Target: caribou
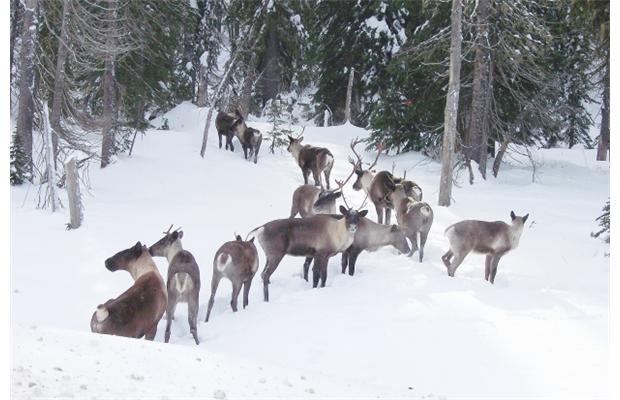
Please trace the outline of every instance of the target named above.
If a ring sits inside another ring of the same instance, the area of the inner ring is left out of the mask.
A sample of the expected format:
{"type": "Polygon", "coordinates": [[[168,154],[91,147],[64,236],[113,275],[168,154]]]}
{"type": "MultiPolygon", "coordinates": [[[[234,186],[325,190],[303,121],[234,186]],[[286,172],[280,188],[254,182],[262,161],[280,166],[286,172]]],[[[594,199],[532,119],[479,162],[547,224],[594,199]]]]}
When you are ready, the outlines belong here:
{"type": "Polygon", "coordinates": [[[211,292],[205,322],[208,322],[213,305],[215,296],[220,280],[224,277],[228,278],[232,283],[233,290],[232,293],[231,305],[233,312],[237,312],[237,300],[243,285],[243,309],[248,305],[248,297],[251,284],[259,265],[257,249],[253,242],[254,238],[247,241],[243,241],[240,235],[235,235],[236,240],[224,243],[217,251],[214,257],[213,264],[213,271],[211,285],[211,292]]]}
{"type": "Polygon", "coordinates": [[[354,161],[350,156],[348,160],[353,166],[353,172],[358,176],[353,185],[353,189],[357,191],[362,190],[369,196],[372,203],[374,204],[378,218],[378,223],[383,225],[385,213],[385,224],[390,225],[392,204],[389,200],[389,195],[394,189],[396,184],[393,175],[388,171],[381,171],[376,173],[372,170],[376,164],[384,148],[382,144],[378,145],[376,158],[372,163],[368,164],[367,168],[363,168],[362,158],[355,149],[356,145],[362,142],[358,137],[350,142],[350,147],[357,159],[354,161]]]}
{"type": "Polygon", "coordinates": [[[419,201],[408,195],[404,184],[397,184],[392,192],[389,196],[391,201],[394,205],[396,212],[396,217],[398,224],[411,242],[411,249],[409,256],[413,255],[419,249],[419,261],[423,262],[424,249],[433,220],[434,216],[432,208],[427,203],[419,201]],[[420,236],[420,243],[418,248],[418,232],[420,236]]]}
{"type": "MultiPolygon", "coordinates": [[[[291,218],[274,220],[256,228],[249,233],[247,237],[256,237],[266,256],[266,263],[262,275],[264,300],[269,302],[269,288],[270,278],[285,255],[300,256],[307,257],[314,260],[313,273],[313,288],[317,287],[320,279],[321,288],[325,286],[327,275],[327,267],[329,258],[345,250],[352,244],[359,220],[367,214],[367,210],[360,211],[340,206],[341,215],[329,214],[319,214],[304,218],[291,218]]],[[[304,264],[305,269],[304,274],[307,281],[307,268],[304,264]]]]}
{"type": "Polygon", "coordinates": [[[445,233],[450,243],[450,249],[441,257],[450,277],[454,277],[455,271],[467,255],[472,251],[486,255],[485,264],[485,279],[494,285],[498,264],[501,258],[508,252],[517,248],[523,231],[524,225],[530,215],[516,216],[513,210],[510,214],[511,220],[510,225],[502,221],[491,222],[476,220],[466,220],[458,222],[446,228],[445,233]]]}
{"type": "Polygon", "coordinates": [[[165,311],[167,303],[167,291],[163,280],[147,247],[138,242],[134,246],[117,253],[105,261],[105,267],[110,271],[124,270],[130,273],[135,282],[132,286],[116,298],[99,305],[90,319],[91,332],[136,338],[144,337],[148,340],[154,340],[157,330],[157,325],[165,311]]]}
{"type": "Polygon", "coordinates": [[[328,149],[309,145],[302,145],[303,136],[296,138],[288,136],[289,144],[286,150],[291,153],[303,173],[304,184],[308,184],[308,177],[311,172],[316,186],[324,187],[320,174],[324,174],[326,182],[326,186],[329,191],[331,182],[329,182],[331,170],[333,168],[334,158],[332,154],[328,149]]]}
{"type": "Polygon", "coordinates": [[[222,137],[225,137],[225,150],[229,150],[234,151],[234,145],[233,147],[232,139],[235,133],[233,129],[235,124],[238,119],[244,119],[240,111],[236,109],[234,114],[227,113],[223,111],[219,111],[216,117],[215,123],[216,129],[218,133],[219,143],[219,148],[222,149],[222,137]]]}
{"type": "Polygon", "coordinates": [[[166,283],[168,299],[166,310],[166,315],[167,321],[165,333],[165,342],[168,343],[171,335],[171,326],[177,304],[180,302],[188,303],[188,322],[190,327],[190,331],[197,345],[200,343],[197,335],[197,316],[199,307],[200,277],[200,271],[197,263],[192,254],[188,251],[184,250],[181,241],[184,232],[179,228],[171,232],[172,224],[165,233],[163,231],[164,237],[150,247],[148,252],[154,257],[166,257],[169,263],[166,283]]]}

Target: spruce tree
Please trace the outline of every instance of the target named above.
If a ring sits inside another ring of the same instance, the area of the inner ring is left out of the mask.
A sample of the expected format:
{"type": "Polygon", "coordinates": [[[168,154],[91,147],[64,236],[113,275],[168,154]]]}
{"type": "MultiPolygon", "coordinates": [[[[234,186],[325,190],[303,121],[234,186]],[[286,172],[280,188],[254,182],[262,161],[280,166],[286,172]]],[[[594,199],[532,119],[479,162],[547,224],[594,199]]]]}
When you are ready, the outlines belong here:
{"type": "Polygon", "coordinates": [[[20,135],[17,134],[17,130],[15,130],[12,136],[12,142],[10,150],[10,181],[11,185],[20,185],[29,180],[28,165],[28,159],[21,143],[20,135]]]}
{"type": "Polygon", "coordinates": [[[274,100],[269,100],[265,108],[265,116],[267,117],[267,121],[271,124],[271,129],[267,132],[270,142],[269,149],[272,154],[274,154],[276,148],[278,148],[286,146],[288,142],[287,137],[293,134],[293,132],[290,128],[290,114],[287,110],[286,104],[279,99],[272,99],[274,100]],[[287,129],[285,124],[289,124],[287,129]]]}

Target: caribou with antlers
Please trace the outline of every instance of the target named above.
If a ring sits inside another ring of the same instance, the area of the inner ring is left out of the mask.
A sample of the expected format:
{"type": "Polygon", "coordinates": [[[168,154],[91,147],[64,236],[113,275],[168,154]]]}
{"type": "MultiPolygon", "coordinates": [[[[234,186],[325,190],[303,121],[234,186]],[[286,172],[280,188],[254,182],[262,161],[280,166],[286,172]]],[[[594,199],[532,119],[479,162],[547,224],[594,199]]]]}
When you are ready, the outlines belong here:
{"type": "Polygon", "coordinates": [[[363,168],[363,160],[359,153],[355,150],[355,146],[362,142],[358,137],[351,142],[350,147],[357,159],[354,161],[350,156],[348,160],[353,166],[353,173],[357,174],[357,178],[353,185],[353,189],[357,191],[362,190],[369,196],[376,209],[379,224],[383,224],[385,215],[385,223],[390,225],[391,210],[393,206],[388,197],[395,187],[395,180],[392,174],[388,171],[381,171],[376,173],[372,170],[376,165],[379,158],[384,149],[383,143],[378,145],[376,159],[371,163],[367,164],[367,168],[363,168]]]}
{"type": "Polygon", "coordinates": [[[197,262],[191,253],[183,249],[181,239],[183,236],[183,232],[180,227],[171,232],[173,225],[171,225],[167,231],[163,232],[164,237],[150,247],[148,252],[154,257],[166,257],[169,263],[168,270],[166,288],[167,286],[168,303],[166,310],[167,323],[165,333],[165,343],[169,342],[171,331],[171,325],[177,304],[180,302],[188,303],[188,319],[190,330],[196,344],[200,344],[197,334],[197,317],[199,306],[199,293],[201,284],[200,279],[200,271],[197,262]]]}

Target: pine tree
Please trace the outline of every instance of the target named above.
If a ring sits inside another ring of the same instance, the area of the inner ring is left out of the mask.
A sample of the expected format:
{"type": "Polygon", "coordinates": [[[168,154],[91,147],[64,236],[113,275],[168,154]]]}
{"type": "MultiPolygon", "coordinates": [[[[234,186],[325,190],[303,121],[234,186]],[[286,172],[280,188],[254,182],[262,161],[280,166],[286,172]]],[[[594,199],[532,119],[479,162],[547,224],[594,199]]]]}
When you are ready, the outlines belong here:
{"type": "Polygon", "coordinates": [[[286,105],[279,99],[272,99],[274,100],[269,100],[265,108],[266,110],[265,116],[267,117],[267,121],[271,124],[271,129],[267,132],[270,142],[269,149],[272,154],[274,154],[276,148],[285,147],[288,143],[287,136],[293,135],[293,131],[289,128],[292,121],[290,119],[290,113],[288,113],[286,105]],[[288,128],[284,127],[288,123],[288,128]],[[287,119],[287,113],[289,118],[287,119]]]}
{"type": "Polygon", "coordinates": [[[610,237],[609,239],[610,229],[610,200],[608,199],[605,205],[602,210],[602,214],[596,218],[596,220],[601,228],[598,232],[592,234],[593,237],[598,238],[602,233],[607,233],[606,241],[609,243],[610,237]]]}
{"type": "Polygon", "coordinates": [[[10,150],[10,181],[11,185],[20,185],[30,180],[27,165],[28,159],[21,143],[21,138],[15,129],[12,138],[12,142],[10,150]]]}
{"type": "Polygon", "coordinates": [[[331,109],[335,123],[344,123],[347,86],[351,67],[355,70],[352,105],[352,123],[366,127],[377,97],[383,93],[386,66],[391,58],[393,52],[402,42],[400,32],[403,8],[408,2],[389,2],[375,1],[365,2],[333,1],[320,1],[313,7],[310,34],[311,47],[309,51],[309,64],[314,65],[314,72],[317,79],[317,90],[314,96],[314,102],[319,110],[331,109]]]}

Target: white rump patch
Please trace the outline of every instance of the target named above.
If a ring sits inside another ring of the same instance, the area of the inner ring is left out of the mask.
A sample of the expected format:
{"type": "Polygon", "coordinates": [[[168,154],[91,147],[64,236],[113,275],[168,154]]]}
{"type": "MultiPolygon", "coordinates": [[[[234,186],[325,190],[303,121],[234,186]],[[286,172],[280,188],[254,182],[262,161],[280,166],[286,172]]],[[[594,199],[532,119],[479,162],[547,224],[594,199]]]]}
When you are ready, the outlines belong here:
{"type": "Polygon", "coordinates": [[[109,317],[109,312],[105,306],[99,306],[96,311],[96,317],[97,321],[101,323],[102,322],[107,319],[108,315],[109,317]]]}
{"type": "Polygon", "coordinates": [[[227,253],[221,253],[218,257],[217,261],[216,262],[216,267],[218,271],[222,272],[226,270],[226,269],[230,264],[232,260],[231,261],[231,256],[227,253]]]}

